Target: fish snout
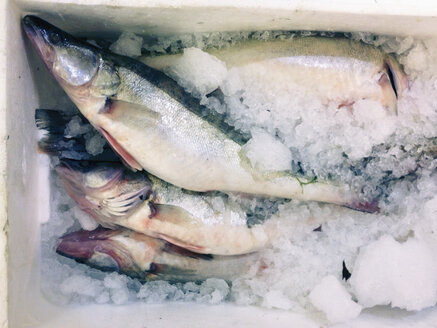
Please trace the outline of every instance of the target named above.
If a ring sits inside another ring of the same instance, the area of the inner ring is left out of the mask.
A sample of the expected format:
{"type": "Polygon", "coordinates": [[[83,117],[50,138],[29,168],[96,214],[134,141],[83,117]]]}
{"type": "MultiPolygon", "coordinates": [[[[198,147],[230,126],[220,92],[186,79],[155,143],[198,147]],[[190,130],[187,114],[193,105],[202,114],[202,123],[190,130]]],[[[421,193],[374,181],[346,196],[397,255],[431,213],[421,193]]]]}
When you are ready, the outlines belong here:
{"type": "Polygon", "coordinates": [[[119,271],[124,267],[130,266],[132,261],[123,249],[118,243],[110,239],[112,237],[120,233],[120,231],[106,229],[100,227],[92,231],[88,231],[82,230],[70,233],[60,238],[55,251],[60,255],[73,259],[79,263],[83,263],[104,271],[119,271]]]}
{"type": "Polygon", "coordinates": [[[45,22],[37,17],[28,15],[24,17],[22,22],[24,30],[29,39],[37,52],[49,70],[52,71],[52,68],[55,57],[54,50],[53,48],[47,40],[47,27],[44,26],[49,24],[45,22]]]}
{"type": "Polygon", "coordinates": [[[29,38],[31,38],[35,36],[36,34],[36,29],[35,31],[33,20],[34,16],[27,15],[29,16],[25,16],[22,21],[24,29],[29,38]]]}
{"type": "Polygon", "coordinates": [[[58,81],[64,88],[82,86],[88,83],[93,79],[97,72],[100,64],[100,57],[93,46],[78,40],[69,34],[41,19],[35,16],[28,15],[22,19],[24,30],[42,59],[49,70],[58,81]]]}

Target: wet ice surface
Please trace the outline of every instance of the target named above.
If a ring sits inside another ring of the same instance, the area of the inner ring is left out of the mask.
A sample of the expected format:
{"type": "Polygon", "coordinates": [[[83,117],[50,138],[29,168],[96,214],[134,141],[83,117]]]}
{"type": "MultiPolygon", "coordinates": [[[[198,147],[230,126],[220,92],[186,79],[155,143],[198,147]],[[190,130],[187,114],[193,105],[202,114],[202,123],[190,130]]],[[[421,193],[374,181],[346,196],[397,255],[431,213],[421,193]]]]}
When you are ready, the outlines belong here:
{"type": "MultiPolygon", "coordinates": [[[[252,33],[214,33],[157,39],[153,42],[145,38],[142,50],[153,54],[178,52],[190,47],[168,73],[192,93],[208,104],[206,95],[219,86],[225,93],[225,106],[214,103],[209,105],[226,116],[227,121],[241,131],[250,132],[253,138],[246,146],[247,155],[253,165],[269,171],[280,171],[287,167],[323,178],[335,179],[347,183],[370,197],[376,195],[385,199],[379,214],[368,214],[314,202],[255,200],[214,196],[216,209],[230,206],[240,216],[243,208],[255,224],[268,217],[281,223],[282,236],[274,240],[271,247],[260,252],[260,258],[247,273],[228,284],[222,280],[210,279],[202,283],[171,284],[159,281],[142,285],[133,279],[113,273],[103,273],[54,254],[56,239],[67,231],[94,228],[95,222],[79,213],[75,204],[65,194],[57,178],[53,175],[52,214],[50,222],[43,227],[43,271],[45,278],[42,289],[51,300],[64,303],[110,303],[121,304],[137,301],[154,303],[168,301],[191,301],[215,304],[223,301],[298,311],[322,311],[330,321],[346,320],[358,315],[360,306],[389,305],[409,310],[418,310],[435,304],[437,300],[437,238],[435,232],[437,228],[437,178],[435,174],[437,147],[436,137],[437,109],[437,40],[418,41],[410,37],[388,37],[359,33],[346,35],[351,38],[382,47],[385,51],[396,53],[411,81],[410,86],[398,104],[398,116],[389,115],[379,104],[369,100],[355,102],[352,111],[340,111],[333,114],[314,99],[303,97],[298,88],[287,87],[273,74],[246,68],[228,70],[223,63],[200,50],[211,46],[226,47],[239,41],[249,39],[290,38],[294,33],[264,31],[252,33]],[[331,297],[345,305],[341,314],[326,301],[331,297]],[[342,279],[342,261],[353,276],[348,281],[342,279]],[[266,268],[260,272],[257,268],[262,264],[266,268]],[[273,150],[274,157],[264,156],[273,150]],[[258,153],[256,149],[265,149],[265,153],[258,153]]],[[[212,209],[197,200],[190,203],[175,188],[168,191],[167,200],[206,214],[212,209]]],[[[139,55],[138,38],[129,35],[112,46],[114,51],[120,49],[133,56],[139,55]]],[[[87,151],[97,153],[103,148],[103,141],[90,134],[87,138],[87,151]]],[[[75,119],[67,126],[74,133],[89,133],[88,128],[76,124],[75,119]]]]}

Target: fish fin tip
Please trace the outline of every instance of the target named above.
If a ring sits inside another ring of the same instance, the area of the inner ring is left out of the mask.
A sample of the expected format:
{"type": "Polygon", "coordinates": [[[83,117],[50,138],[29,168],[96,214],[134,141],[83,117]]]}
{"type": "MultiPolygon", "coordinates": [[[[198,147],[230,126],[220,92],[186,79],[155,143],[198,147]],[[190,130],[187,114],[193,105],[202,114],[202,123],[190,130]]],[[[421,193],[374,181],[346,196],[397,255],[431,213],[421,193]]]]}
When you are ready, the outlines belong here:
{"type": "Polygon", "coordinates": [[[140,171],[143,169],[141,165],[135,160],[133,156],[118,143],[115,138],[112,137],[111,134],[102,128],[98,128],[101,133],[105,138],[113,149],[119,156],[127,167],[129,167],[133,172],[140,171]]]}
{"type": "Polygon", "coordinates": [[[62,134],[65,126],[68,122],[62,115],[60,111],[55,109],[44,109],[36,108],[35,111],[35,123],[38,129],[45,130],[50,133],[57,133],[62,134]]]}
{"type": "Polygon", "coordinates": [[[359,211],[367,213],[377,213],[380,211],[379,202],[377,199],[370,201],[357,201],[344,205],[348,208],[359,211]]]}
{"type": "Polygon", "coordinates": [[[159,233],[157,234],[158,238],[162,239],[180,248],[190,252],[190,254],[201,254],[206,253],[204,247],[190,243],[187,242],[175,237],[170,236],[166,234],[159,233]]]}
{"type": "Polygon", "coordinates": [[[186,257],[190,257],[190,258],[202,260],[209,261],[213,260],[213,255],[209,254],[207,254],[197,253],[184,247],[178,246],[169,242],[167,242],[166,244],[165,242],[164,250],[167,252],[173,253],[186,257]]]}

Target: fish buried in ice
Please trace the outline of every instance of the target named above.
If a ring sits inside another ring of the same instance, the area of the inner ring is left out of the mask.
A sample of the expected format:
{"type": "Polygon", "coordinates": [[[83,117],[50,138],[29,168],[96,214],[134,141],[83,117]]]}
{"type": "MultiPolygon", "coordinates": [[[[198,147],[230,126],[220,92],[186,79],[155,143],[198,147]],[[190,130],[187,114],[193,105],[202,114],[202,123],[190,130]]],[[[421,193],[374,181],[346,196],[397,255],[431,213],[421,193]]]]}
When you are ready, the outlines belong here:
{"type": "Polygon", "coordinates": [[[346,186],[312,179],[309,184],[285,171],[280,174],[264,174],[253,167],[241,148],[246,140],[218,118],[208,120],[201,115],[206,109],[192,96],[186,92],[173,80],[163,73],[130,58],[115,55],[78,40],[67,33],[34,16],[27,16],[22,20],[26,33],[49,70],[83,114],[106,138],[125,163],[135,170],[145,170],[161,179],[179,187],[195,191],[216,190],[226,192],[235,192],[333,203],[370,212],[379,210],[375,200],[362,200],[346,186]]]}
{"type": "MultiPolygon", "coordinates": [[[[247,40],[228,47],[205,49],[206,52],[224,62],[228,69],[235,68],[256,70],[261,69],[264,75],[274,76],[274,78],[290,85],[298,85],[309,96],[318,98],[326,105],[333,103],[339,108],[352,106],[355,101],[362,99],[371,99],[379,102],[390,112],[395,113],[397,108],[397,101],[408,87],[408,80],[400,65],[393,56],[385,53],[381,49],[359,42],[344,38],[312,37],[295,37],[290,39],[256,40],[247,40]]],[[[169,73],[179,62],[182,54],[173,54],[148,57],[142,57],[141,61],[149,66],[169,73]]]]}
{"type": "Polygon", "coordinates": [[[245,254],[259,250],[269,245],[271,241],[279,232],[276,222],[268,222],[248,227],[245,213],[233,212],[228,208],[222,212],[217,212],[209,205],[207,211],[193,213],[192,208],[185,208],[185,204],[199,203],[208,204],[208,199],[201,195],[188,194],[182,191],[178,197],[179,201],[174,204],[168,204],[166,199],[167,187],[165,183],[142,172],[133,172],[129,170],[120,163],[114,163],[96,162],[92,163],[64,160],[55,168],[62,180],[67,193],[77,202],[81,209],[85,211],[104,227],[113,228],[124,227],[156,238],[160,238],[196,253],[227,255],[245,254]]]}
{"type": "Polygon", "coordinates": [[[67,234],[60,238],[56,249],[57,253],[103,271],[108,271],[121,273],[144,282],[152,280],[165,280],[173,282],[196,281],[201,281],[211,278],[221,278],[229,281],[247,272],[249,268],[256,260],[256,254],[237,256],[217,256],[201,254],[197,254],[159,239],[152,238],[140,233],[122,229],[112,230],[101,228],[91,231],[81,230],[67,234]]]}

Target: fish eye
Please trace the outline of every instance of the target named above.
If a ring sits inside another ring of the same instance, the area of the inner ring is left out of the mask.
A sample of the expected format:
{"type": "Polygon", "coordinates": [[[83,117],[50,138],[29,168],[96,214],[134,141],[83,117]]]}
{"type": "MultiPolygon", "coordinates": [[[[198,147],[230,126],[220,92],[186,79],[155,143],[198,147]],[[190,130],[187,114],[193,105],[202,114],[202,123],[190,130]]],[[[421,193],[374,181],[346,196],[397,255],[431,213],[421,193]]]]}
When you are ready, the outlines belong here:
{"type": "Polygon", "coordinates": [[[57,44],[61,41],[61,37],[60,36],[57,32],[53,31],[51,31],[48,36],[49,36],[49,40],[52,44],[56,45],[57,44]]]}

